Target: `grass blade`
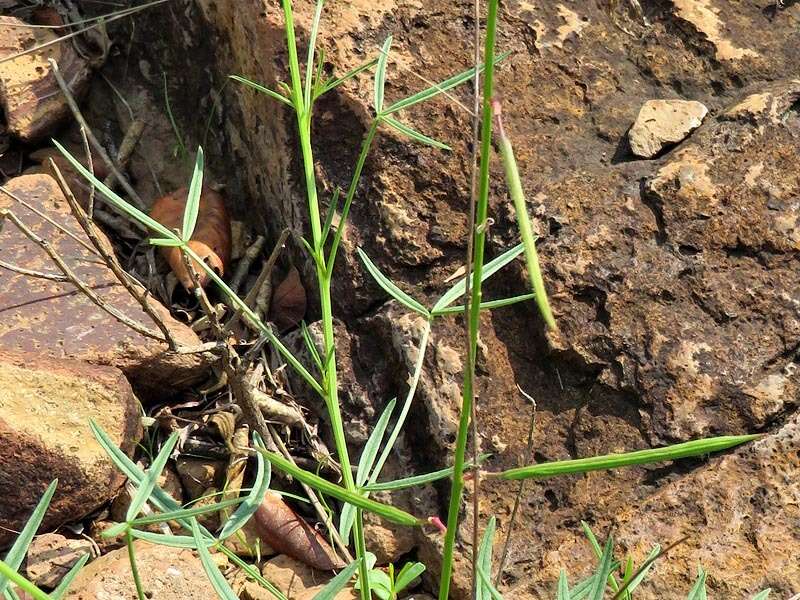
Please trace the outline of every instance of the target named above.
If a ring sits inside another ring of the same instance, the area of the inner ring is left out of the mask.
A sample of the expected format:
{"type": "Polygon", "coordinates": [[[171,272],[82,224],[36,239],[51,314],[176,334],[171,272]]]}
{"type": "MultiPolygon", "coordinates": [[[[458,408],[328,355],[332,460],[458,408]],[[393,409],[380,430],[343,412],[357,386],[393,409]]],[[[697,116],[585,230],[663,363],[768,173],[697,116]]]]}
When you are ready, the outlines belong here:
{"type": "Polygon", "coordinates": [[[156,246],[167,247],[179,247],[184,244],[183,240],[176,239],[149,238],[149,244],[156,246]]]}
{"type": "Polygon", "coordinates": [[[610,535],[601,554],[597,571],[588,596],[589,600],[603,600],[608,579],[613,567],[613,539],[610,535]]]}
{"type": "Polygon", "coordinates": [[[351,579],[355,573],[359,566],[359,560],[355,560],[332,579],[328,583],[320,592],[313,597],[313,600],[333,600],[351,579]]]}
{"type": "Polygon", "coordinates": [[[370,68],[376,64],[379,58],[374,58],[349,71],[342,76],[326,83],[316,95],[316,98],[334,89],[343,83],[360,73],[370,68]]]}
{"type": "Polygon", "coordinates": [[[571,600],[571,599],[566,572],[564,569],[561,569],[558,582],[557,595],[557,600],[571,600]]]}
{"type": "Polygon", "coordinates": [[[391,34],[385,41],[381,49],[377,62],[374,87],[374,107],[377,115],[383,111],[384,93],[388,55],[392,42],[391,34]]]}
{"type": "Polygon", "coordinates": [[[390,295],[403,305],[427,318],[430,318],[430,313],[423,305],[411,297],[385,276],[361,249],[357,248],[358,253],[368,271],[379,285],[390,295]]]}
{"type": "MultiPolygon", "coordinates": [[[[271,464],[265,460],[261,453],[256,453],[257,468],[256,476],[250,491],[239,507],[226,522],[218,536],[218,540],[222,541],[234,534],[248,521],[262,503],[271,481],[271,464]]],[[[266,449],[258,432],[253,432],[253,444],[255,448],[266,449]]]]}
{"type": "Polygon", "coordinates": [[[485,590],[488,595],[484,596],[483,600],[503,600],[503,597],[495,587],[491,581],[490,575],[483,564],[478,564],[477,569],[478,577],[485,590]]]}
{"type": "Polygon", "coordinates": [[[187,242],[191,239],[196,225],[202,188],[204,173],[204,156],[202,147],[198,147],[196,159],[193,173],[188,192],[187,201],[185,207],[181,229],[183,241],[187,242]]]}
{"type": "MultiPolygon", "coordinates": [[[[5,564],[14,571],[18,570],[24,559],[29,546],[39,527],[48,509],[53,496],[57,487],[58,480],[56,479],[49,484],[31,515],[28,519],[23,529],[16,538],[14,543],[4,559],[5,564]]],[[[0,572],[0,592],[5,591],[8,586],[8,579],[0,572]]]]}
{"type": "Polygon", "coordinates": [[[699,456],[728,449],[759,438],[760,434],[754,435],[724,436],[691,441],[670,446],[618,454],[612,454],[580,459],[551,462],[511,469],[497,474],[500,478],[510,480],[534,478],[536,479],[568,474],[585,473],[590,471],[615,468],[699,456]]]}
{"type": "MultiPolygon", "coordinates": [[[[453,466],[429,473],[386,482],[370,484],[363,487],[363,491],[383,491],[403,489],[420,486],[452,476],[454,471],[453,466]]],[[[488,452],[479,456],[479,464],[491,456],[488,452]]],[[[465,466],[465,471],[472,469],[475,465],[470,463],[465,466]]]]}
{"type": "Polygon", "coordinates": [[[402,590],[406,588],[426,570],[426,566],[418,561],[413,563],[406,563],[397,576],[395,582],[395,590],[402,590]]]}
{"type": "MultiPolygon", "coordinates": [[[[222,509],[241,504],[244,502],[245,498],[233,498],[225,500],[221,500],[212,504],[197,506],[176,511],[160,512],[154,514],[136,518],[128,523],[132,526],[140,526],[191,518],[203,515],[217,512],[222,509]]],[[[127,523],[118,523],[118,524],[102,532],[101,536],[113,538],[123,532],[127,523]],[[117,527],[123,527],[122,531],[117,527]]]]}
{"type": "Polygon", "coordinates": [[[305,106],[310,108],[312,104],[312,91],[314,72],[314,56],[319,27],[324,0],[317,0],[317,2],[312,24],[308,46],[308,50],[306,68],[306,77],[304,93],[305,95],[305,106]]]}
{"type": "Polygon", "coordinates": [[[324,246],[327,240],[338,206],[338,200],[342,189],[337,186],[334,190],[329,206],[324,224],[323,226],[321,238],[321,246],[324,246]]]}
{"type": "MultiPolygon", "coordinates": [[[[525,294],[481,303],[480,308],[482,310],[491,310],[508,306],[535,298],[535,294],[532,293],[525,294]]],[[[443,308],[435,312],[431,311],[432,316],[437,316],[451,314],[463,314],[465,307],[462,305],[456,305],[443,308]]]]}
{"type": "Polygon", "coordinates": [[[706,600],[707,597],[705,584],[707,575],[705,571],[700,567],[698,570],[698,577],[694,585],[687,596],[687,600],[706,600]]]}
{"type": "MultiPolygon", "coordinates": [[[[477,562],[478,568],[489,574],[492,566],[492,554],[493,542],[496,526],[496,519],[493,515],[488,523],[481,542],[477,558],[477,562]]],[[[480,581],[475,581],[476,589],[476,595],[479,600],[489,600],[492,596],[491,588],[492,586],[490,578],[480,578],[480,581]]]]}
{"type": "Polygon", "coordinates": [[[105,185],[90,172],[76,159],[56,140],[50,140],[78,173],[92,184],[109,203],[114,207],[145,226],[158,233],[165,238],[175,240],[180,240],[173,232],[124,200],[105,185]]]}
{"type": "MultiPolygon", "coordinates": [[[[473,67],[438,84],[434,85],[411,96],[396,102],[383,111],[383,115],[389,115],[396,112],[432,98],[455,87],[472,79],[476,75],[476,69],[473,67]]],[[[496,65],[510,55],[510,51],[495,57],[494,64],[496,65]]],[[[485,67],[483,64],[478,67],[477,72],[479,73],[483,71],[485,67]]]]}
{"type": "MultiPolygon", "coordinates": [[[[596,558],[601,559],[602,557],[603,551],[595,535],[587,523],[582,520],[581,523],[582,528],[591,545],[596,558]]],[[[608,578],[608,582],[612,590],[615,592],[619,591],[619,586],[613,573],[611,573],[608,578]]]]}
{"type": "Polygon", "coordinates": [[[238,600],[238,598],[214,562],[206,544],[203,539],[196,519],[192,518],[191,522],[193,536],[196,544],[196,548],[205,571],[218,596],[223,600],[238,600]]]}
{"type": "MultiPolygon", "coordinates": [[[[518,256],[524,252],[524,248],[523,244],[520,244],[508,250],[488,263],[485,263],[482,274],[482,281],[486,281],[490,277],[499,270],[508,264],[518,256]]],[[[471,275],[467,274],[458,280],[435,304],[431,310],[432,313],[438,313],[464,295],[466,287],[466,277],[471,275]]]]}
{"type": "Polygon", "coordinates": [[[252,88],[264,94],[289,106],[293,106],[290,100],[283,95],[239,75],[229,75],[229,78],[252,88]]]}
{"type": "Polygon", "coordinates": [[[0,561],[0,576],[9,581],[15,584],[22,590],[34,598],[34,600],[52,600],[49,595],[48,595],[26,579],[3,561],[0,561]]]}
{"type": "Polygon", "coordinates": [[[178,432],[173,432],[166,441],[148,470],[145,478],[141,482],[138,490],[131,502],[126,513],[126,521],[130,522],[135,519],[144,504],[150,496],[178,440],[179,436],[178,432]]]}
{"type": "Polygon", "coordinates": [[[66,593],[70,585],[79,572],[90,558],[90,554],[83,554],[80,558],[64,576],[57,587],[50,594],[51,600],[60,600],[66,593]]]}
{"type": "Polygon", "coordinates": [[[131,532],[132,537],[144,540],[152,543],[170,547],[196,549],[196,543],[193,537],[187,536],[164,534],[156,533],[144,530],[132,529],[131,532]]]}
{"type": "Polygon", "coordinates": [[[766,600],[769,596],[771,592],[771,588],[766,588],[768,589],[763,590],[755,595],[756,596],[753,596],[752,600],[766,600]]]}
{"type": "Polygon", "coordinates": [[[359,508],[383,517],[390,522],[413,527],[423,525],[425,521],[417,518],[401,509],[365,498],[356,492],[352,492],[298,467],[278,454],[263,450],[258,450],[275,466],[319,492],[336,498],[340,500],[354,505],[359,508]]]}
{"type": "Polygon", "coordinates": [[[451,150],[451,147],[441,142],[423,134],[395,119],[387,116],[388,117],[381,117],[381,121],[389,125],[401,133],[423,144],[444,150],[451,150]]]}

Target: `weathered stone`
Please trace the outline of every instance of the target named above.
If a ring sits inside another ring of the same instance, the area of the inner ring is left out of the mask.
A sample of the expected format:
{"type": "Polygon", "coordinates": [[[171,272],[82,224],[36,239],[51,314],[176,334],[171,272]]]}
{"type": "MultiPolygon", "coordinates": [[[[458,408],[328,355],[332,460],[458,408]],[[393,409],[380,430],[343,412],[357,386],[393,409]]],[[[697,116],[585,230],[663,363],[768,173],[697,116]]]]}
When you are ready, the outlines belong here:
{"type": "MultiPolygon", "coordinates": [[[[328,572],[315,571],[302,563],[284,555],[280,555],[264,563],[262,570],[262,575],[288,597],[294,600],[312,600],[332,577],[328,572]]],[[[357,600],[358,594],[350,587],[346,587],[334,596],[335,600],[357,600]]]]}
{"type": "Polygon", "coordinates": [[[91,541],[84,539],[69,539],[62,535],[54,533],[47,533],[34,538],[28,550],[25,567],[27,578],[39,587],[50,589],[55,588],[76,562],[86,555],[93,557],[94,551],[91,541]]]}
{"type": "Polygon", "coordinates": [[[11,532],[20,530],[49,483],[57,477],[58,487],[41,526],[45,530],[82,518],[114,497],[124,478],[95,439],[90,429],[91,419],[105,430],[116,445],[130,455],[140,438],[139,405],[123,374],[117,368],[90,365],[77,361],[48,359],[31,354],[1,350],[0,355],[0,437],[3,441],[4,452],[0,454],[0,486],[4,491],[0,500],[0,547],[14,537],[11,532]]]}
{"type": "Polygon", "coordinates": [[[201,497],[210,487],[220,486],[222,474],[225,470],[226,466],[224,461],[217,461],[208,459],[185,456],[179,456],[176,461],[176,470],[191,501],[201,497]]]}
{"type": "MultiPolygon", "coordinates": [[[[204,570],[199,558],[190,550],[157,545],[137,540],[134,544],[136,562],[146,597],[161,600],[184,600],[188,598],[200,600],[217,600],[217,595],[204,570]]],[[[127,549],[120,548],[97,559],[81,570],[70,587],[64,600],[85,600],[137,598],[133,579],[127,549]]]]}
{"type": "Polygon", "coordinates": [[[635,155],[645,158],[652,158],[667,146],[681,142],[694,130],[701,125],[708,110],[701,102],[670,99],[668,100],[650,100],[643,105],[633,125],[628,133],[631,149],[635,155]]]}
{"type": "MultiPolygon", "coordinates": [[[[168,352],[166,345],[137,333],[95,305],[71,284],[39,279],[0,268],[0,348],[34,352],[43,356],[74,358],[97,364],[110,364],[123,370],[143,398],[158,397],[173,393],[204,377],[200,355],[184,355],[168,352]]],[[[47,241],[77,275],[109,305],[154,331],[158,331],[138,303],[117,280],[107,267],[98,263],[98,256],[14,200],[9,194],[13,194],[71,231],[88,243],[54,179],[46,175],[26,175],[9,180],[0,196],[0,208],[10,209],[36,234],[47,241]]],[[[43,250],[7,222],[0,236],[0,259],[26,269],[57,274],[61,273],[43,250]]],[[[201,343],[193,331],[172,318],[164,307],[151,298],[150,302],[170,328],[179,344],[192,347],[201,343]]]]}
{"type": "MultiPolygon", "coordinates": [[[[48,62],[50,58],[55,60],[71,91],[77,97],[81,97],[87,88],[91,72],[87,62],[75,51],[72,41],[66,40],[0,64],[0,100],[8,129],[13,135],[27,142],[36,141],[49,134],[69,113],[68,106],[48,62]]],[[[15,17],[5,16],[0,21],[0,56],[11,56],[35,46],[55,41],[61,36],[56,30],[32,27],[15,17]]]]}

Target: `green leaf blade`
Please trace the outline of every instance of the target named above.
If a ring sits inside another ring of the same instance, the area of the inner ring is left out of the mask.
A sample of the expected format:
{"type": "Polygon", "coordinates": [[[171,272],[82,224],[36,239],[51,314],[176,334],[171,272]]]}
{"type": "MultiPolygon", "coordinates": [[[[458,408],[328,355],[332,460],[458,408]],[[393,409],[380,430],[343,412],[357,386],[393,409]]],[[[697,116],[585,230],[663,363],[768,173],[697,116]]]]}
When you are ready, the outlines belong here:
{"type": "Polygon", "coordinates": [[[430,313],[424,306],[402,290],[382,273],[361,248],[357,248],[358,253],[367,270],[376,282],[391,296],[399,302],[411,310],[420,314],[426,318],[430,318],[430,313]]]}
{"type": "Polygon", "coordinates": [[[193,173],[189,188],[183,217],[181,233],[184,242],[190,241],[194,232],[196,226],[200,203],[204,174],[204,155],[202,147],[198,147],[196,159],[193,173]]]}
{"type": "Polygon", "coordinates": [[[374,106],[376,114],[380,114],[383,109],[387,64],[389,51],[392,43],[392,36],[390,35],[385,41],[381,48],[377,63],[374,87],[374,106]]]}

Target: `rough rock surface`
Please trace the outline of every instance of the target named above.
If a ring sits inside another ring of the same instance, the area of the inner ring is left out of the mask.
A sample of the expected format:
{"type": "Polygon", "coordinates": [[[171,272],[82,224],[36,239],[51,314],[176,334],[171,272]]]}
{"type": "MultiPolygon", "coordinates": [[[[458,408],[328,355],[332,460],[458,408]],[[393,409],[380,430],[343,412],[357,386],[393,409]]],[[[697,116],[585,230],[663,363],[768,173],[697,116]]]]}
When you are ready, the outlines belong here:
{"type": "MultiPolygon", "coordinates": [[[[500,68],[496,83],[540,242],[540,257],[560,331],[547,336],[533,306],[523,305],[483,315],[478,383],[483,448],[496,451],[486,468],[517,467],[524,456],[530,406],[517,390],[517,384],[538,401],[535,460],[542,461],[645,448],[708,434],[761,431],[771,436],[790,420],[798,405],[798,288],[797,203],[798,100],[795,79],[800,69],[800,4],[687,0],[660,2],[535,3],[512,0],[502,4],[498,48],[513,51],[500,68]],[[695,98],[713,114],[690,138],[655,161],[631,161],[625,134],[645,101],[669,97],[695,98]]],[[[340,351],[356,378],[359,402],[345,408],[358,447],[386,399],[404,394],[412,353],[399,340],[417,340],[415,323],[384,316],[386,296],[362,270],[353,249],[361,245],[386,275],[426,303],[450,286],[445,280],[463,264],[469,191],[470,117],[455,102],[443,97],[400,114],[401,120],[454,147],[451,154],[420,146],[381,128],[355,199],[335,278],[334,307],[349,335],[340,351]]],[[[560,566],[576,574],[590,557],[577,521],[587,519],[602,536],[618,515],[701,471],[702,460],[529,483],[501,589],[509,597],[525,599],[551,595],[560,566]]],[[[395,36],[388,65],[387,102],[426,87],[414,74],[436,81],[470,65],[473,3],[383,1],[326,4],[319,42],[325,50],[327,74],[341,74],[374,56],[388,34],[395,36]]],[[[306,228],[293,116],[279,103],[248,89],[229,85],[224,92],[224,154],[236,165],[241,197],[263,199],[263,217],[271,228],[306,228]]],[[[199,4],[209,40],[216,49],[218,78],[237,72],[272,87],[287,77],[281,16],[274,6],[254,0],[234,4],[204,0],[199,4]]],[[[435,324],[423,379],[408,432],[408,468],[420,473],[445,462],[458,401],[459,372],[452,356],[464,346],[461,319],[453,318],[435,324]]],[[[336,185],[346,187],[372,112],[372,81],[366,76],[352,80],[320,100],[315,124],[317,171],[324,199],[336,185]]],[[[783,536],[757,540],[745,535],[729,541],[758,556],[746,578],[731,578],[725,595],[742,598],[771,582],[768,557],[792,548],[783,536]]],[[[498,163],[491,198],[490,250],[494,255],[518,241],[498,163]]],[[[481,518],[496,514],[504,536],[517,485],[493,481],[481,490],[481,518]]],[[[639,587],[643,599],[659,597],[660,589],[687,590],[695,568],[665,560],[659,566],[659,584],[639,587]]],[[[486,298],[520,294],[526,289],[523,266],[513,263],[487,285],[486,298]]],[[[698,511],[674,513],[673,526],[702,535],[698,511]]],[[[296,3],[296,27],[302,44],[308,34],[313,4],[296,3]]],[[[461,561],[453,597],[467,597],[469,568],[461,561]]],[[[800,588],[800,579],[790,573],[775,583],[777,596],[800,588]]],[[[420,550],[435,573],[439,538],[433,536],[420,550]]],[[[776,495],[773,513],[791,522],[791,497],[776,495]]],[[[460,532],[459,561],[470,555],[468,519],[460,532]]],[[[787,468],[795,458],[785,451],[774,456],[775,468],[787,468]]],[[[730,550],[727,536],[705,550],[721,554],[730,550]]],[[[451,97],[469,106],[469,89],[454,90],[451,97]]],[[[722,460],[745,465],[746,449],[722,460]]],[[[445,511],[446,490],[440,487],[440,511],[445,511]]],[[[178,68],[182,58],[174,53],[166,57],[178,68]]]]}
{"type": "MultiPolygon", "coordinates": [[[[146,597],[161,600],[184,600],[188,598],[200,600],[216,600],[217,596],[198,558],[191,550],[166,547],[137,540],[134,544],[137,565],[146,597]]],[[[65,597],[66,600],[94,600],[106,598],[136,598],[136,590],[131,574],[127,548],[120,548],[90,563],[78,574],[65,597]]]]}
{"type": "Polygon", "coordinates": [[[0,437],[5,451],[0,455],[0,488],[4,489],[0,502],[0,547],[14,538],[11,532],[20,530],[50,482],[58,477],[58,486],[42,525],[44,531],[83,517],[113,498],[124,479],[92,435],[89,424],[93,418],[123,451],[130,454],[138,443],[141,433],[138,402],[123,374],[117,368],[89,365],[78,361],[46,359],[33,354],[0,350],[0,437]]]}
{"type": "Polygon", "coordinates": [[[56,533],[47,533],[34,538],[28,550],[25,566],[25,573],[28,579],[39,587],[47,589],[55,588],[76,562],[84,555],[94,556],[94,551],[91,541],[84,539],[70,539],[56,533]]]}
{"type": "MultiPolygon", "coordinates": [[[[52,132],[54,127],[69,114],[67,103],[59,88],[48,59],[55,60],[74,95],[80,98],[86,90],[91,72],[88,64],[74,49],[72,42],[66,41],[48,46],[37,52],[27,54],[0,64],[0,101],[8,130],[17,137],[28,142],[36,141],[52,132]]],[[[61,35],[54,30],[27,26],[23,21],[14,17],[6,16],[0,18],[0,56],[7,57],[35,46],[54,42],[61,35]]]]}
{"type": "Polygon", "coordinates": [[[643,105],[634,123],[628,133],[629,142],[633,153],[637,156],[645,158],[652,158],[668,146],[682,141],[694,130],[701,125],[708,110],[701,102],[670,99],[672,100],[650,100],[643,105]]]}
{"type": "MultiPolygon", "coordinates": [[[[111,364],[123,370],[143,397],[169,395],[204,376],[198,355],[183,355],[167,352],[166,345],[135,332],[95,305],[70,283],[60,283],[34,278],[0,268],[0,348],[27,351],[55,358],[75,358],[98,364],[111,364]]],[[[54,179],[46,175],[24,175],[11,180],[3,187],[8,193],[0,192],[0,208],[9,208],[36,234],[47,241],[81,279],[110,305],[153,330],[157,330],[136,301],[120,284],[108,268],[97,262],[97,256],[46,221],[14,200],[9,193],[23,200],[76,234],[79,239],[88,242],[54,179]]],[[[29,269],[49,273],[60,273],[45,252],[8,222],[0,234],[0,260],[29,269]]],[[[158,302],[151,299],[152,304],[163,316],[179,344],[194,346],[200,344],[197,336],[184,325],[174,320],[158,302]]]]}
{"type": "MultiPolygon", "coordinates": [[[[288,597],[294,600],[312,600],[332,577],[327,572],[314,571],[302,563],[284,555],[280,555],[266,562],[262,568],[262,575],[288,597]]],[[[358,594],[351,588],[347,587],[334,596],[335,600],[357,600],[358,594]]]]}

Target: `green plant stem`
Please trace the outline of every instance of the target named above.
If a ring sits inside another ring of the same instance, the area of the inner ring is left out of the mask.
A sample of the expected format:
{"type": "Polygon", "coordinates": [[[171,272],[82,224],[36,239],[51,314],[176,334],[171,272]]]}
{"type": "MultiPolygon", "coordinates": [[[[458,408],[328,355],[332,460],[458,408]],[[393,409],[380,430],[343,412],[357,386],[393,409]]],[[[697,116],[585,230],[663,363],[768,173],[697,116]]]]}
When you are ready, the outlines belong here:
{"type": "Polygon", "coordinates": [[[484,55],[486,67],[484,77],[481,151],[479,177],[479,187],[476,210],[476,223],[470,225],[474,228],[472,284],[470,304],[468,364],[464,374],[462,405],[454,457],[454,467],[443,554],[442,570],[439,589],[439,600],[448,600],[452,575],[454,546],[457,532],[460,507],[464,488],[463,472],[468,433],[474,395],[473,383],[482,296],[482,275],[487,223],[491,145],[492,111],[491,99],[493,94],[494,58],[498,5],[498,0],[489,0],[484,55]]]}
{"type": "Polygon", "coordinates": [[[134,548],[133,545],[133,538],[129,529],[125,536],[131,570],[137,594],[139,600],[146,600],[136,561],[134,548]]]}
{"type": "Polygon", "coordinates": [[[0,559],[0,574],[11,582],[15,584],[22,590],[30,595],[36,600],[51,600],[51,597],[45,593],[18,573],[7,564],[0,559]]]}

